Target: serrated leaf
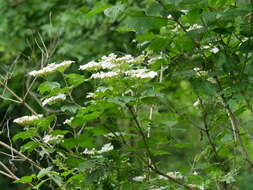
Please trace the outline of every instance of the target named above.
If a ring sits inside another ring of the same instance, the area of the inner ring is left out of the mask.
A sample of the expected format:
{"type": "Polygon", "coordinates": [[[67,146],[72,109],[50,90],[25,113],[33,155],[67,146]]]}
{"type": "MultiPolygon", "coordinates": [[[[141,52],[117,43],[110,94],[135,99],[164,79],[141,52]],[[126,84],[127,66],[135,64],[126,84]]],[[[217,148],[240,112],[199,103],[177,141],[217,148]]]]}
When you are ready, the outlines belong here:
{"type": "Polygon", "coordinates": [[[25,176],[19,179],[20,180],[16,180],[12,183],[28,183],[32,182],[33,178],[34,180],[35,175],[30,175],[32,176],[25,176]]]}
{"type": "Polygon", "coordinates": [[[38,88],[37,90],[38,90],[40,94],[45,94],[46,92],[50,92],[54,90],[56,88],[60,88],[60,84],[57,82],[51,82],[47,81],[42,83],[41,83],[38,88]]]}

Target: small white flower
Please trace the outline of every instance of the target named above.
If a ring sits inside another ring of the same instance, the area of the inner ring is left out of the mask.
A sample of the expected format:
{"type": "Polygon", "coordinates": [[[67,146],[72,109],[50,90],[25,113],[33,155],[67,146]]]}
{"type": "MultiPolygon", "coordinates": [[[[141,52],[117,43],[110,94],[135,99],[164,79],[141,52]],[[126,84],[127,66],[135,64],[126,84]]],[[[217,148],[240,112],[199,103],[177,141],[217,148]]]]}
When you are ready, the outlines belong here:
{"type": "Polygon", "coordinates": [[[45,99],[42,103],[42,105],[43,107],[48,104],[50,105],[60,100],[65,100],[66,99],[66,95],[64,94],[58,94],[58,95],[45,99]]]}
{"type": "Polygon", "coordinates": [[[88,92],[86,96],[86,98],[95,98],[95,93],[89,92],[88,92]]]}
{"type": "Polygon", "coordinates": [[[190,11],[188,10],[179,10],[182,12],[186,14],[190,11]]]}
{"type": "Polygon", "coordinates": [[[52,73],[61,68],[65,69],[71,65],[74,61],[63,61],[62,63],[58,64],[52,63],[43,68],[42,69],[29,72],[28,74],[32,76],[41,76],[46,75],[52,73]]]}
{"type": "Polygon", "coordinates": [[[158,73],[153,71],[149,71],[146,69],[138,69],[134,70],[130,70],[125,72],[125,74],[131,77],[136,78],[144,79],[149,78],[154,78],[157,74],[158,73]]]}
{"type": "Polygon", "coordinates": [[[102,62],[115,62],[117,58],[117,55],[113,53],[112,53],[107,56],[103,56],[102,58],[102,62]]]}
{"type": "Polygon", "coordinates": [[[206,49],[208,49],[212,47],[208,45],[205,45],[201,48],[206,49]]]}
{"type": "Polygon", "coordinates": [[[86,148],[83,152],[83,154],[90,155],[101,154],[107,152],[108,152],[114,149],[113,145],[110,144],[112,143],[107,143],[109,144],[105,144],[101,149],[102,150],[97,150],[94,148],[90,150],[89,150],[86,148]]]}
{"type": "Polygon", "coordinates": [[[58,135],[54,136],[50,135],[46,135],[43,137],[43,141],[46,143],[55,142],[53,143],[58,143],[62,141],[64,136],[62,135],[58,135]]]}
{"type": "Polygon", "coordinates": [[[94,155],[98,152],[94,149],[96,148],[94,148],[90,150],[89,150],[86,148],[83,152],[83,154],[90,155],[94,155]]]}
{"type": "Polygon", "coordinates": [[[139,55],[139,56],[135,58],[135,62],[140,63],[142,63],[145,59],[145,55],[141,54],[143,55],[139,55]]]}
{"type": "Polygon", "coordinates": [[[194,102],[193,106],[196,107],[200,104],[200,100],[198,98],[197,101],[194,102]]]}
{"type": "Polygon", "coordinates": [[[137,176],[131,179],[134,181],[141,182],[145,180],[146,179],[146,175],[142,176],[137,176]]]}
{"type": "Polygon", "coordinates": [[[114,71],[110,71],[108,72],[99,72],[91,75],[91,78],[97,79],[112,78],[119,75],[119,72],[114,71]]]}
{"type": "Polygon", "coordinates": [[[217,47],[213,47],[215,48],[210,49],[210,52],[215,53],[219,52],[219,49],[217,47]]]}
{"type": "Polygon", "coordinates": [[[80,69],[78,70],[95,70],[103,68],[101,67],[103,66],[99,63],[94,61],[91,61],[87,63],[88,64],[82,65],[78,68],[80,69]]]}
{"type": "Polygon", "coordinates": [[[22,116],[24,117],[17,118],[14,120],[12,121],[15,123],[17,123],[21,125],[29,125],[33,123],[34,121],[38,120],[38,119],[43,117],[44,116],[40,114],[40,115],[22,116]]]}
{"type": "Polygon", "coordinates": [[[193,24],[195,25],[189,27],[186,31],[188,32],[194,30],[203,28],[203,26],[197,24],[193,24]]]}
{"type": "Polygon", "coordinates": [[[195,68],[192,69],[197,72],[201,70],[199,67],[195,67],[195,68]]]}
{"type": "Polygon", "coordinates": [[[130,63],[135,61],[135,60],[132,55],[128,55],[130,54],[123,56],[124,57],[117,58],[116,62],[119,63],[130,63]]]}
{"type": "Polygon", "coordinates": [[[154,57],[148,60],[148,63],[151,64],[158,60],[162,59],[162,56],[156,56],[158,57],[154,57]]]}
{"type": "Polygon", "coordinates": [[[167,19],[172,19],[173,18],[171,14],[170,13],[167,17],[167,19]]]}
{"type": "Polygon", "coordinates": [[[170,30],[173,32],[178,32],[181,28],[178,24],[174,29],[170,30]]]}
{"type": "Polygon", "coordinates": [[[177,179],[182,179],[183,177],[181,173],[176,171],[175,172],[171,172],[165,173],[172,178],[177,179]]]}
{"type": "Polygon", "coordinates": [[[63,123],[63,124],[67,124],[70,125],[71,123],[74,118],[74,117],[69,118],[71,119],[66,119],[63,123]]]}
{"type": "Polygon", "coordinates": [[[101,150],[98,151],[99,154],[106,152],[108,152],[114,149],[113,145],[110,143],[103,145],[103,148],[102,146],[101,150]]]}

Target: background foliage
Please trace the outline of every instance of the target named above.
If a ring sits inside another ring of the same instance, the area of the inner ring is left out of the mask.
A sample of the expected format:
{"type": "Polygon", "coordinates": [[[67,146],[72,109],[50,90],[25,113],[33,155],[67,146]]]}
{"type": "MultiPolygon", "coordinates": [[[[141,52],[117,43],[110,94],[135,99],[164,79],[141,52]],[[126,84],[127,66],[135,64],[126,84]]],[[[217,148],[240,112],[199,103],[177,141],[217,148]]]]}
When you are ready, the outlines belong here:
{"type": "Polygon", "coordinates": [[[253,188],[251,184],[253,163],[252,124],[252,59],[252,30],[253,24],[252,1],[242,0],[123,0],[82,1],[52,0],[48,1],[36,0],[0,1],[0,52],[1,99],[0,103],[1,127],[0,140],[18,150],[35,162],[34,164],[27,160],[17,161],[12,152],[1,145],[1,163],[9,168],[21,181],[14,182],[5,176],[1,176],[0,183],[3,190],[16,188],[23,189],[34,187],[41,189],[179,189],[238,189],[249,190],[253,188]],[[133,64],[126,64],[123,70],[145,68],[158,73],[154,79],[138,80],[121,76],[107,80],[94,80],[89,78],[95,71],[80,71],[79,66],[93,60],[99,61],[101,57],[114,52],[119,57],[130,54],[136,57],[143,54],[144,60],[133,64]],[[72,60],[76,62],[64,71],[53,73],[44,77],[35,78],[27,74],[53,62],[59,63],[64,60],[72,60]],[[13,119],[32,114],[23,101],[44,117],[28,129],[13,123],[13,119]],[[82,152],[87,148],[100,150],[103,145],[111,142],[114,149],[99,156],[88,156],[82,152]],[[67,100],[45,107],[41,105],[43,98],[52,96],[62,93],[67,94],[67,100]],[[55,136],[64,134],[64,140],[46,143],[42,139],[49,134],[55,136]],[[105,134],[120,132],[119,136],[107,138],[105,134]],[[183,178],[171,176],[171,172],[179,171],[183,178]],[[62,123],[71,117],[75,117],[69,126],[62,123]],[[86,98],[89,92],[95,93],[95,99],[86,98]],[[145,177],[138,181],[135,176],[145,177]]]}

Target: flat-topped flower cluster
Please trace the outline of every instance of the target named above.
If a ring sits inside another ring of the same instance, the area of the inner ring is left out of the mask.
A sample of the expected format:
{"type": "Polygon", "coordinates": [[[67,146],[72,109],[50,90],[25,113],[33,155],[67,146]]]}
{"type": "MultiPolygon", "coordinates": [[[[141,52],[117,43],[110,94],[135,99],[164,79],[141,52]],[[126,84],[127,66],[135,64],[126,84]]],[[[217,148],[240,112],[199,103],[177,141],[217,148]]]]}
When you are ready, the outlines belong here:
{"type": "Polygon", "coordinates": [[[93,148],[90,150],[89,150],[86,148],[83,152],[83,154],[88,155],[92,155],[101,154],[107,152],[108,152],[114,149],[113,145],[110,143],[103,145],[101,149],[99,150],[95,150],[97,149],[93,148]]]}
{"type": "Polygon", "coordinates": [[[54,63],[52,63],[43,68],[39,70],[35,70],[28,73],[29,75],[34,76],[44,76],[48,74],[52,73],[60,69],[65,69],[71,65],[71,64],[75,62],[73,61],[67,60],[69,61],[64,61],[58,64],[54,63]]]}
{"type": "Polygon", "coordinates": [[[44,116],[40,114],[38,115],[25,116],[18,118],[17,117],[14,121],[13,119],[13,122],[21,125],[28,125],[32,124],[39,119],[43,117],[44,116]]]}
{"type": "Polygon", "coordinates": [[[106,79],[118,77],[120,75],[131,78],[140,79],[150,79],[154,78],[157,74],[157,72],[153,71],[151,71],[145,67],[143,68],[129,69],[129,67],[125,68],[124,65],[132,66],[133,68],[135,65],[141,65],[137,63],[142,63],[146,57],[142,55],[137,57],[133,57],[133,56],[128,54],[121,57],[119,57],[113,53],[112,53],[107,56],[103,56],[99,62],[93,61],[91,61],[79,67],[79,70],[96,71],[96,73],[91,74],[91,78],[96,79],[106,79]]]}

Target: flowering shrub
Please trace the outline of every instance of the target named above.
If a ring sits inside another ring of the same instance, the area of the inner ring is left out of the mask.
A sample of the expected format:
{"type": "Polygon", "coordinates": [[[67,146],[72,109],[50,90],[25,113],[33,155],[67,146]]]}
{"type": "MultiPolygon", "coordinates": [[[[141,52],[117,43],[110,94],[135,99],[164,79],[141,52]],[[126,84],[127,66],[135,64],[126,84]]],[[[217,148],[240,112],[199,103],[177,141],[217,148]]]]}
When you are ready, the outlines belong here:
{"type": "MultiPolygon", "coordinates": [[[[67,61],[45,64],[50,61],[48,51],[42,50],[41,68],[27,71],[24,75],[28,80],[24,96],[8,86],[8,76],[0,80],[2,99],[25,107],[29,113],[18,112],[19,116],[11,119],[12,126],[19,127],[20,131],[10,139],[8,130],[9,145],[0,139],[0,146],[9,150],[11,154],[3,152],[13,162],[18,159],[27,162],[32,168],[29,173],[17,175],[0,161],[0,173],[20,184],[24,184],[26,189],[78,189],[91,190],[95,189],[112,190],[140,189],[147,190],[172,189],[194,189],[198,190],[219,189],[244,189],[243,182],[252,175],[253,159],[252,144],[252,59],[252,6],[235,1],[205,0],[181,1],[154,0],[142,2],[146,8],[141,8],[135,1],[132,6],[122,2],[112,5],[103,0],[85,15],[85,19],[92,17],[106,21],[102,26],[109,26],[116,31],[135,35],[131,42],[137,45],[132,55],[119,51],[101,56],[97,53],[93,56],[82,56],[75,51],[68,53],[75,61],[67,61]],[[97,16],[103,13],[105,18],[97,16]]],[[[84,9],[78,10],[74,14],[81,23],[84,9]]],[[[61,54],[56,60],[60,60],[65,54],[61,54]]],[[[59,52],[68,52],[59,47],[59,52]]],[[[102,46],[100,41],[96,47],[102,46]]]]}

